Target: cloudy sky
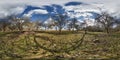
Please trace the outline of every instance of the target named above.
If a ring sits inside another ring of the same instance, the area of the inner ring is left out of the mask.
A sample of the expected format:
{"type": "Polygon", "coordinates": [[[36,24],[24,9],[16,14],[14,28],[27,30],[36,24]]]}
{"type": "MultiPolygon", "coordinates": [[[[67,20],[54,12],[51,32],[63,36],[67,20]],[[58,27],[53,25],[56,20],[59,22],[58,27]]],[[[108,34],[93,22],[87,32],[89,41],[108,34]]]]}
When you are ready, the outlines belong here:
{"type": "MultiPolygon", "coordinates": [[[[112,13],[115,13],[114,16],[115,15],[119,15],[120,13],[120,6],[119,8],[120,4],[120,0],[0,0],[0,18],[1,18],[11,15],[15,15],[23,13],[27,7],[25,6],[34,6],[42,8],[45,4],[46,5],[57,4],[63,6],[63,8],[65,4],[69,2],[75,1],[78,2],[82,2],[83,3],[92,5],[97,6],[104,8],[108,11],[112,13]],[[114,12],[118,12],[116,13],[114,12]]],[[[30,11],[26,14],[23,15],[26,16],[30,16],[34,13],[36,13],[47,14],[48,12],[44,9],[36,9],[31,11],[30,11]]],[[[67,7],[67,9],[71,9],[71,7],[67,7]]]]}

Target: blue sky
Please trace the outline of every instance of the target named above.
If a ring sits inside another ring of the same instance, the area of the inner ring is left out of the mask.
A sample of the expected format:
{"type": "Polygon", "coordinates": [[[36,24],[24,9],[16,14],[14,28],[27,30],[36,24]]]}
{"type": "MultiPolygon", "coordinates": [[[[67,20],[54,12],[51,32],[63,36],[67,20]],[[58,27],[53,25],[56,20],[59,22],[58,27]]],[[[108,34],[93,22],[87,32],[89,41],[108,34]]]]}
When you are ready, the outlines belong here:
{"type": "MultiPolygon", "coordinates": [[[[101,7],[107,11],[111,13],[114,13],[115,16],[119,16],[120,14],[120,10],[119,12],[120,8],[120,0],[23,0],[25,1],[21,0],[11,0],[13,1],[7,0],[0,0],[0,18],[3,18],[10,15],[14,15],[25,16],[29,17],[33,20],[46,20],[50,15],[54,15],[57,11],[57,13],[61,13],[61,14],[65,12],[66,10],[69,11],[78,12],[79,10],[82,11],[87,11],[85,10],[89,11],[88,10],[91,12],[94,12],[92,13],[93,15],[98,11],[94,9],[96,9],[96,7],[101,7]],[[78,11],[77,8],[74,7],[78,7],[79,9],[78,11]],[[90,11],[93,10],[95,11],[90,11]],[[56,12],[55,10],[56,8],[56,12]]],[[[76,14],[75,16],[78,18],[82,17],[81,16],[81,14],[76,14]]],[[[71,13],[70,14],[72,17],[71,13]]],[[[89,15],[91,16],[90,13],[89,15]]]]}

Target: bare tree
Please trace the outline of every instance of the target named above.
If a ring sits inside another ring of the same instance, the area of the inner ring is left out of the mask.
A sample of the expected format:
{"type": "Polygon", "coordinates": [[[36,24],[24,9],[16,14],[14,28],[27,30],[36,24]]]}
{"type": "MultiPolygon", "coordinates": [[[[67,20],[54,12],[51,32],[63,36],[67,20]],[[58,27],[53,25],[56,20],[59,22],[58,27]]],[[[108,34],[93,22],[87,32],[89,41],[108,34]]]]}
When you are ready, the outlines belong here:
{"type": "Polygon", "coordinates": [[[55,22],[51,17],[45,21],[44,24],[45,29],[49,29],[47,30],[52,29],[53,29],[54,26],[58,24],[55,24],[55,22]]]}
{"type": "Polygon", "coordinates": [[[2,31],[5,32],[7,27],[8,27],[10,23],[6,20],[1,20],[0,22],[0,26],[2,31]]]}
{"type": "Polygon", "coordinates": [[[0,26],[2,31],[6,31],[7,28],[12,28],[11,23],[12,25],[11,20],[12,17],[13,19],[13,16],[8,16],[0,20],[0,26]]]}
{"type": "Polygon", "coordinates": [[[62,29],[65,25],[66,21],[66,16],[68,15],[64,14],[57,14],[52,18],[55,20],[56,26],[58,26],[60,34],[62,29]]]}
{"type": "Polygon", "coordinates": [[[114,28],[115,31],[118,32],[120,31],[120,20],[117,20],[115,25],[114,28]]]}
{"type": "Polygon", "coordinates": [[[73,19],[69,22],[68,27],[68,29],[71,30],[72,28],[73,31],[77,30],[78,31],[79,30],[79,26],[78,22],[80,22],[75,18],[71,18],[73,19]]]}
{"type": "Polygon", "coordinates": [[[42,25],[42,22],[40,20],[36,20],[38,21],[35,21],[35,27],[36,31],[38,31],[42,25]]]}
{"type": "Polygon", "coordinates": [[[108,33],[110,33],[111,26],[112,28],[115,22],[116,24],[116,20],[113,18],[115,17],[113,17],[109,14],[106,12],[101,12],[101,14],[97,16],[96,21],[96,22],[102,26],[106,31],[108,33]]]}
{"type": "Polygon", "coordinates": [[[10,23],[9,28],[9,29],[14,30],[12,29],[22,31],[23,30],[25,25],[28,23],[29,23],[29,18],[19,18],[15,16],[9,16],[8,18],[10,23]]]}

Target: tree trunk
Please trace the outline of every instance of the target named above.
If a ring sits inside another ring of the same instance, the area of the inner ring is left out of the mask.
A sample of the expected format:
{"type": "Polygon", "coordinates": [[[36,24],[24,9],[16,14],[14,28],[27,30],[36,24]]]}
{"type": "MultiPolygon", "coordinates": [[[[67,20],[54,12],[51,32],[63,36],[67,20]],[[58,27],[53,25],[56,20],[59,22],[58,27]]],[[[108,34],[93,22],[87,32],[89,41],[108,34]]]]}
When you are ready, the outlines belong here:
{"type": "Polygon", "coordinates": [[[61,27],[59,30],[59,33],[61,33],[61,27]]]}
{"type": "Polygon", "coordinates": [[[109,28],[106,29],[107,34],[109,34],[109,28]]]}

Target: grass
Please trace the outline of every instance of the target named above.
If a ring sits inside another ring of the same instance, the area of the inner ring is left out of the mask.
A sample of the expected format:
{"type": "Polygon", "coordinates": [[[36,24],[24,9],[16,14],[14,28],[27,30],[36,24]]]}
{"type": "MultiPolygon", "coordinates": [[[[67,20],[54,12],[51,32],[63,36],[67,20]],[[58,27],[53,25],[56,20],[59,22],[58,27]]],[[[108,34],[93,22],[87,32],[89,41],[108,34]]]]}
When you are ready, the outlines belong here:
{"type": "Polygon", "coordinates": [[[84,38],[82,45],[78,46],[77,49],[68,52],[64,52],[62,50],[64,50],[69,47],[73,48],[75,46],[71,47],[73,45],[77,45],[77,43],[71,43],[80,40],[82,37],[83,33],[82,31],[76,32],[70,31],[64,31],[60,33],[59,33],[56,31],[35,31],[35,34],[34,32],[32,33],[26,34],[26,32],[19,32],[15,31],[17,32],[0,32],[0,57],[2,60],[7,59],[29,59],[27,60],[32,59],[51,60],[73,60],[92,59],[120,59],[120,33],[113,33],[109,35],[109,36],[102,32],[88,32],[84,38]],[[62,52],[52,52],[46,49],[55,50],[62,51],[62,52]],[[34,40],[34,37],[36,37],[35,39],[39,45],[37,45],[34,40]],[[46,48],[43,48],[39,47],[40,44],[41,47],[41,45],[46,48]],[[32,34],[34,33],[34,35],[32,34]]]}

